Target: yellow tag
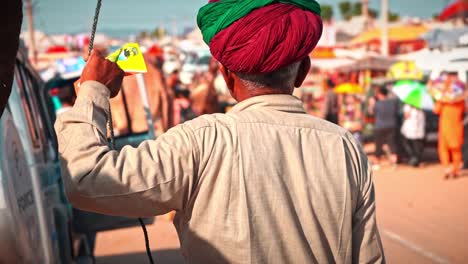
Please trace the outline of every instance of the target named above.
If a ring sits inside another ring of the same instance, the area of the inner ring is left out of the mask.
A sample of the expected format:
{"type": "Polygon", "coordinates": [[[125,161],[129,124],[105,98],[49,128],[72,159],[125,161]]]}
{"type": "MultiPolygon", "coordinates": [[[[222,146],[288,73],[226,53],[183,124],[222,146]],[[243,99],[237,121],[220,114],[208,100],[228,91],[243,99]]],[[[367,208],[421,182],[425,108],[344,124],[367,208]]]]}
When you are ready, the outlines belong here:
{"type": "Polygon", "coordinates": [[[146,65],[144,60],[143,55],[138,44],[136,43],[127,43],[118,50],[106,57],[109,61],[116,62],[119,67],[126,73],[131,74],[142,73],[146,73],[147,71],[146,65]]]}

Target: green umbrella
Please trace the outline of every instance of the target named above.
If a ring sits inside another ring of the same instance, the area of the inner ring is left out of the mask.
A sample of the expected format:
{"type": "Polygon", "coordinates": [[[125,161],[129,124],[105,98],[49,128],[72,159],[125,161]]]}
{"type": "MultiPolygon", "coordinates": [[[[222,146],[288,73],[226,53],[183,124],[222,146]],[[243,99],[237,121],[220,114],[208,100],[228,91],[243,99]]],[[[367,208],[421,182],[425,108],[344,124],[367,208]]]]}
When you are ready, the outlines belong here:
{"type": "Polygon", "coordinates": [[[393,88],[393,93],[400,98],[400,100],[406,104],[410,105],[417,108],[425,110],[433,110],[434,106],[434,102],[430,94],[428,93],[425,85],[419,82],[415,81],[398,81],[393,88]]]}

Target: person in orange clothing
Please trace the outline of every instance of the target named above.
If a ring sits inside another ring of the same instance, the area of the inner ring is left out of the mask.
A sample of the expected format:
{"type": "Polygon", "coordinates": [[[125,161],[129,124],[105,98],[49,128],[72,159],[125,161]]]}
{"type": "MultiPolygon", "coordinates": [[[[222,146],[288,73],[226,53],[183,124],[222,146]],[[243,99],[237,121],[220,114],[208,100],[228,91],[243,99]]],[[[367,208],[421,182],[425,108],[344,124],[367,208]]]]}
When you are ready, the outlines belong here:
{"type": "MultiPolygon", "coordinates": [[[[455,178],[458,177],[460,168],[462,164],[462,147],[464,139],[464,128],[463,121],[465,109],[465,101],[451,103],[437,102],[435,106],[434,112],[440,116],[439,121],[439,135],[438,148],[439,158],[442,164],[447,167],[445,174],[445,179],[449,179],[451,176],[455,178]]],[[[447,78],[446,88],[449,89],[451,80],[447,78]]]]}

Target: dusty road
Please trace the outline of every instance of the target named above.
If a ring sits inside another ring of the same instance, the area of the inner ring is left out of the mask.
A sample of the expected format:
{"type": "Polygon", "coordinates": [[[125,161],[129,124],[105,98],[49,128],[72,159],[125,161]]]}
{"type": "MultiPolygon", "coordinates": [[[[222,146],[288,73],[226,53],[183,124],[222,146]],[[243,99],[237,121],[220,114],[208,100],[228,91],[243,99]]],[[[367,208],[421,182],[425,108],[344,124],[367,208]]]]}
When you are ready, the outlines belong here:
{"type": "MultiPolygon", "coordinates": [[[[468,170],[459,179],[446,181],[442,179],[443,169],[436,165],[428,165],[419,169],[400,167],[395,171],[385,168],[375,174],[374,179],[376,188],[378,221],[388,262],[393,263],[468,263],[468,245],[466,241],[468,237],[468,170]]],[[[98,264],[133,263],[131,264],[147,263],[144,247],[143,235],[139,227],[101,233],[97,237],[96,253],[98,264]]],[[[178,249],[179,245],[177,236],[171,222],[161,219],[149,227],[152,248],[158,263],[180,263],[184,261],[178,249]]]]}

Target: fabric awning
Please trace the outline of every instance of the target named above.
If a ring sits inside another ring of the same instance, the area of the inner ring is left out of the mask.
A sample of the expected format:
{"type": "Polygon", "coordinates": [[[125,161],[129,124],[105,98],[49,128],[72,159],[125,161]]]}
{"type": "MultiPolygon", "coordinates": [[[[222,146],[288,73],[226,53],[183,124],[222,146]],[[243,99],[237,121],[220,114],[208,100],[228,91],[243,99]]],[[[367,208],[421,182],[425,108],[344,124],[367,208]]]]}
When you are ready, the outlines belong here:
{"type": "Polygon", "coordinates": [[[446,21],[451,19],[462,18],[464,18],[463,19],[468,17],[468,1],[459,0],[448,6],[442,11],[438,18],[441,21],[446,21]]]}
{"type": "MultiPolygon", "coordinates": [[[[429,29],[422,25],[400,25],[398,26],[393,26],[389,28],[389,41],[401,42],[415,40],[419,39],[423,34],[429,31],[429,29]]],[[[375,28],[368,31],[362,33],[356,37],[351,41],[351,45],[356,45],[368,43],[375,40],[380,40],[383,31],[379,28],[375,28]]]]}

